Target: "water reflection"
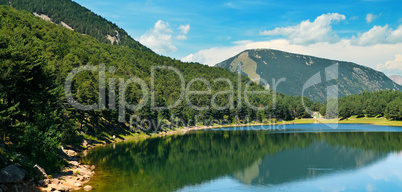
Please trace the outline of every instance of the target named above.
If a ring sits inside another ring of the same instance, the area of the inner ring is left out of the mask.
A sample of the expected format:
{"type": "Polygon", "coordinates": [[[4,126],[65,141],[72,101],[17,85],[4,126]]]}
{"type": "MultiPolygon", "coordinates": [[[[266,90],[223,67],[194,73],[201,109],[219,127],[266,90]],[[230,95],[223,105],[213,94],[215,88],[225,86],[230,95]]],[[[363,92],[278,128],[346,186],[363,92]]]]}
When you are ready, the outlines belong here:
{"type": "Polygon", "coordinates": [[[90,184],[98,191],[204,191],[214,190],[253,191],[272,189],[276,191],[281,189],[297,191],[302,189],[315,190],[324,190],[335,182],[325,180],[325,178],[348,173],[350,177],[370,180],[368,176],[359,176],[358,172],[364,170],[375,174],[376,169],[367,169],[389,159],[391,154],[397,157],[392,166],[402,167],[402,157],[393,152],[402,150],[402,133],[396,132],[334,132],[312,133],[283,133],[267,134],[266,130],[258,131],[200,131],[180,136],[172,136],[147,140],[142,142],[119,143],[114,146],[109,146],[97,148],[89,152],[85,160],[102,168],[90,184]],[[327,182],[321,189],[313,186],[322,186],[315,183],[321,180],[321,184],[327,182]]]}
{"type": "Polygon", "coordinates": [[[402,187],[402,166],[400,166],[402,162],[402,156],[391,153],[388,156],[381,160],[355,170],[345,170],[336,172],[329,174],[325,174],[315,178],[297,180],[275,185],[251,185],[245,184],[229,176],[222,177],[199,185],[187,186],[177,191],[185,192],[186,191],[336,191],[401,191],[402,187]]]}
{"type": "Polygon", "coordinates": [[[262,160],[258,160],[250,166],[234,174],[234,177],[246,184],[259,185],[279,184],[297,180],[314,178],[322,175],[349,169],[356,169],[362,166],[370,164],[385,157],[386,153],[377,152],[373,150],[364,150],[340,146],[335,146],[329,145],[324,141],[316,142],[305,148],[288,149],[279,152],[274,155],[267,155],[262,160]]]}

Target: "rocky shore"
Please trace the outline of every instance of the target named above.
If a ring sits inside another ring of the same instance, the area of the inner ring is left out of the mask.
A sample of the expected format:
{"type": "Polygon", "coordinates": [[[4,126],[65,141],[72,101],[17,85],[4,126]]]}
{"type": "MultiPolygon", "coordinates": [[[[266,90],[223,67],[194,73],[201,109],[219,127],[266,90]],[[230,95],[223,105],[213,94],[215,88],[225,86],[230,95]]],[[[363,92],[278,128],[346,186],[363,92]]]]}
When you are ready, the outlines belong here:
{"type": "Polygon", "coordinates": [[[85,165],[80,163],[78,155],[79,152],[84,152],[96,146],[85,140],[82,144],[83,148],[78,149],[73,147],[67,147],[65,146],[60,149],[59,157],[64,159],[68,162],[68,166],[64,167],[61,172],[48,174],[43,168],[38,165],[33,166],[36,175],[30,177],[28,172],[22,168],[19,164],[15,164],[9,165],[0,170],[0,192],[51,192],[49,191],[58,192],[65,192],[83,189],[86,191],[91,191],[92,187],[88,185],[85,185],[95,173],[95,165],[85,165]]]}
{"type": "Polygon", "coordinates": [[[101,142],[92,142],[89,140],[84,140],[80,147],[72,146],[63,146],[59,153],[59,157],[64,159],[68,162],[68,166],[64,167],[61,172],[48,174],[45,170],[38,165],[34,165],[35,175],[31,178],[27,171],[22,168],[19,164],[8,165],[4,168],[0,170],[0,192],[65,192],[83,189],[86,191],[91,191],[93,186],[85,185],[95,173],[95,165],[85,165],[80,163],[78,153],[82,153],[84,155],[89,150],[97,146],[106,144],[107,143],[121,142],[138,139],[145,139],[151,137],[161,137],[178,134],[184,134],[188,131],[202,129],[214,128],[219,126],[200,126],[198,127],[185,127],[184,129],[180,129],[160,132],[155,134],[138,136],[140,135],[132,135],[125,138],[110,138],[110,140],[101,142]]]}

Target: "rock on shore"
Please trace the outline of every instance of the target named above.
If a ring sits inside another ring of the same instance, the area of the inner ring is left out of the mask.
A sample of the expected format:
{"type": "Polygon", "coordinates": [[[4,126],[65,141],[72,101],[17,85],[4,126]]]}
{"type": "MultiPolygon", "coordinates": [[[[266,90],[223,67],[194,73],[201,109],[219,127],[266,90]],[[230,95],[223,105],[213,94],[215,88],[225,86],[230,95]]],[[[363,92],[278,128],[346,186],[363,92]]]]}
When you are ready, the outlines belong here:
{"type": "Polygon", "coordinates": [[[10,165],[0,170],[0,183],[8,184],[13,183],[18,183],[22,181],[24,179],[25,175],[24,171],[23,171],[16,166],[14,165],[10,165]]]}
{"type": "MultiPolygon", "coordinates": [[[[43,185],[42,186],[41,190],[44,191],[68,191],[77,190],[79,189],[86,183],[90,180],[91,176],[93,176],[95,172],[94,173],[95,166],[83,165],[81,164],[77,161],[69,161],[69,166],[65,168],[62,172],[54,174],[48,181],[43,180],[39,183],[43,185]]],[[[90,188],[85,189],[86,185],[83,190],[87,190],[87,189],[91,190],[93,188],[89,189],[90,188]]]]}

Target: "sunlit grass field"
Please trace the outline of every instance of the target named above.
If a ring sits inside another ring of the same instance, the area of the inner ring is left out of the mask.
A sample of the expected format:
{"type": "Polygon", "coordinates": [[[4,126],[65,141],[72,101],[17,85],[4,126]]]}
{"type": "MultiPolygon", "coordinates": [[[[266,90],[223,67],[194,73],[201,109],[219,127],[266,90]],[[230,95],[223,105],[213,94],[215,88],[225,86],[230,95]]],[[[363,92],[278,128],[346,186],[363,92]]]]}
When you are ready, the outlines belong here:
{"type": "MultiPolygon", "coordinates": [[[[328,119],[318,118],[317,121],[319,123],[334,123],[353,124],[351,123],[358,124],[371,124],[378,125],[397,126],[402,126],[402,121],[392,121],[388,120],[384,117],[376,118],[378,117],[364,117],[358,118],[355,116],[353,116],[349,118],[344,120],[334,119],[328,119]]],[[[289,123],[307,124],[314,123],[315,119],[310,118],[312,119],[297,119],[290,121],[286,121],[289,123]]]]}

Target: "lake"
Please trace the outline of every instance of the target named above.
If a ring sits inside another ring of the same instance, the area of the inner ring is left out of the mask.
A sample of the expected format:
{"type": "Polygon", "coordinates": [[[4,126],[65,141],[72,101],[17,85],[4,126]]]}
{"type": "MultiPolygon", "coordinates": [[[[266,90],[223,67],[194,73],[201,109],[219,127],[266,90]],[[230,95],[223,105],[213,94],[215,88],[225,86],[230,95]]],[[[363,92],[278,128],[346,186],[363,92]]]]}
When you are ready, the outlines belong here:
{"type": "Polygon", "coordinates": [[[83,162],[96,165],[96,174],[88,184],[94,187],[95,191],[103,192],[118,191],[178,191],[182,192],[193,191],[380,191],[402,191],[402,127],[381,126],[357,124],[340,124],[334,129],[322,124],[307,124],[305,125],[283,125],[279,127],[265,126],[259,126],[243,128],[238,127],[192,131],[185,134],[149,139],[137,142],[125,142],[98,147],[89,151],[83,162]]]}

